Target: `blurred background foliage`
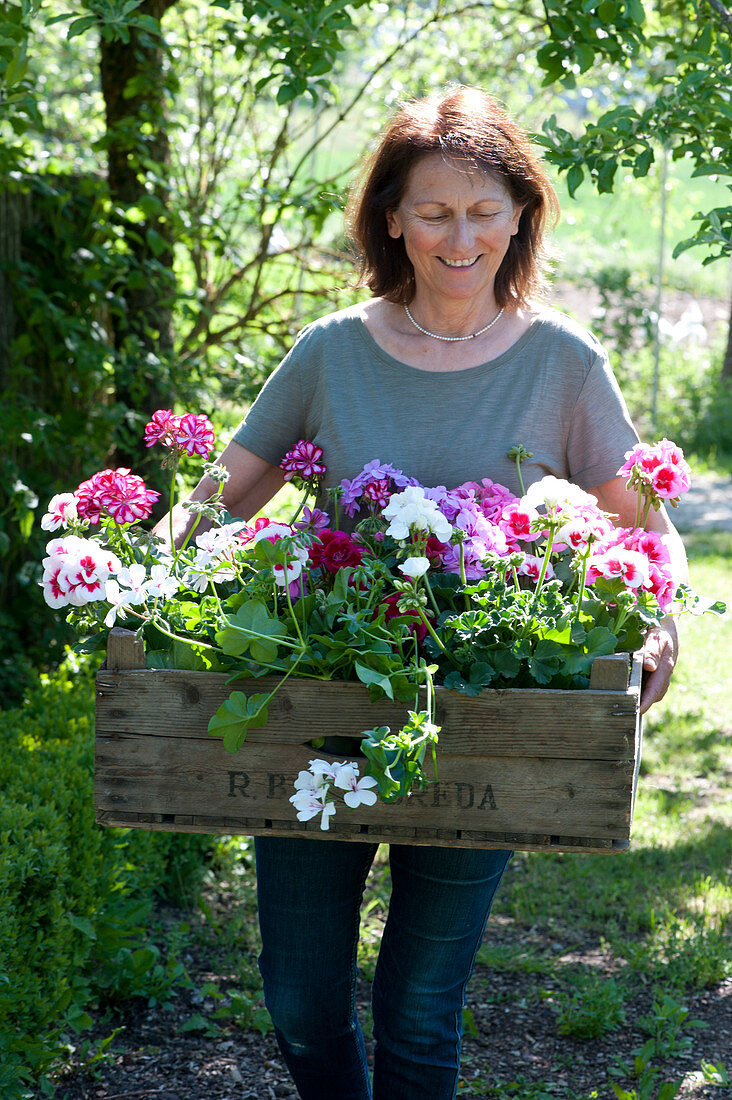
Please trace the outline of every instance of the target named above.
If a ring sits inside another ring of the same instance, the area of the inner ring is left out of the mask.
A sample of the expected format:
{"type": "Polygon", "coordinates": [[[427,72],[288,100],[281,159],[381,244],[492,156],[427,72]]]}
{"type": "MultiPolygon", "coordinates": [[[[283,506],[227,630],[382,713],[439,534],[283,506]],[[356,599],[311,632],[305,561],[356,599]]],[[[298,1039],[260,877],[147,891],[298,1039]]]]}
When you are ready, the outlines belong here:
{"type": "Polygon", "coordinates": [[[49,497],[108,465],[130,465],[155,485],[160,474],[140,447],[142,427],[155,407],[193,408],[211,415],[226,435],[305,322],[357,298],[341,214],[363,151],[400,99],[430,92],[454,80],[481,86],[503,100],[541,144],[563,201],[564,216],[556,233],[553,302],[592,325],[613,352],[615,366],[643,435],[667,434],[711,464],[725,464],[732,453],[729,328],[732,143],[730,12],[719,0],[575,0],[571,2],[415,0],[397,7],[373,0],[289,2],[163,0],[9,0],[0,18],[0,377],[4,398],[0,415],[0,620],[6,640],[0,665],[0,692],[17,699],[25,668],[52,663],[66,639],[64,622],[44,608],[36,582],[46,537],[38,525],[49,497]]]}

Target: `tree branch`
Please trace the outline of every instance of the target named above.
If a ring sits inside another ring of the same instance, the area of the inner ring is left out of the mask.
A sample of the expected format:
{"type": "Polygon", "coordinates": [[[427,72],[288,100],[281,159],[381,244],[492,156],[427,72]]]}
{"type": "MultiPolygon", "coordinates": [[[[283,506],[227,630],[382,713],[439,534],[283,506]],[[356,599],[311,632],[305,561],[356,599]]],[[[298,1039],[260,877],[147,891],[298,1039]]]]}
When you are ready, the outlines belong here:
{"type": "Polygon", "coordinates": [[[722,20],[727,26],[730,31],[732,31],[732,12],[719,0],[707,0],[710,6],[715,10],[722,20]]]}

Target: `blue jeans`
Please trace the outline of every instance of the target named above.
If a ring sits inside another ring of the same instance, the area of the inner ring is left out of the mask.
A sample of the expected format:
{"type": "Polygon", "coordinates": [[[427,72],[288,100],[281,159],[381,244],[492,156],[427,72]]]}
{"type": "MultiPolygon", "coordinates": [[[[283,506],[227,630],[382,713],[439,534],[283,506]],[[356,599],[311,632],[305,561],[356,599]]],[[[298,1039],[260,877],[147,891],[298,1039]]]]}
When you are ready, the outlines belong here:
{"type": "Polygon", "coordinates": [[[454,1100],[458,1084],[464,995],[496,890],[511,853],[507,851],[392,845],[390,851],[392,894],[372,989],[375,1048],[372,1094],[363,1037],[355,1009],[360,902],[377,846],[365,843],[269,837],[256,839],[259,909],[263,946],[260,961],[265,997],[282,1053],[303,1100],[441,1100],[454,1100]]]}

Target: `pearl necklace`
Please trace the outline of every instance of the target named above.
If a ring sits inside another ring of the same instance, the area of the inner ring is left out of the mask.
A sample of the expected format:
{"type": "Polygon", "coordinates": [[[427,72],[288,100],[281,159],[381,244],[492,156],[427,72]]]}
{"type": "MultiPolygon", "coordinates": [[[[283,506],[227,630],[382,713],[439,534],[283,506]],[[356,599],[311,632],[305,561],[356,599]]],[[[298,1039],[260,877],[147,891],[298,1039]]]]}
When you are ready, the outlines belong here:
{"type": "Polygon", "coordinates": [[[485,333],[494,325],[495,325],[504,313],[504,309],[502,306],[497,315],[489,324],[477,331],[464,336],[447,336],[434,333],[424,328],[416,322],[409,309],[406,303],[404,303],[404,309],[408,318],[413,325],[424,334],[439,340],[450,342],[458,342],[473,339],[485,333]]]}

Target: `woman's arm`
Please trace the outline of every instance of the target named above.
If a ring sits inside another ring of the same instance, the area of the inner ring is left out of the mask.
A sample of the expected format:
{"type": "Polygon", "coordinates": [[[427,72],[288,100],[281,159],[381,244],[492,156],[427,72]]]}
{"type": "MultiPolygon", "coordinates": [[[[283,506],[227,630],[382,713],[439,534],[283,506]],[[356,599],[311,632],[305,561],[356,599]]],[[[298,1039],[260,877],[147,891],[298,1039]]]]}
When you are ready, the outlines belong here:
{"type": "MultiPolygon", "coordinates": [[[[216,462],[228,470],[229,478],[223,487],[222,502],[233,517],[248,520],[268,502],[284,484],[283,472],[235,442],[230,442],[216,462]]],[[[182,500],[175,505],[172,516],[173,536],[175,548],[180,546],[196,520],[196,514],[184,508],[182,500]]],[[[218,491],[219,483],[205,475],[186,499],[202,503],[218,491]]],[[[166,516],[155,525],[155,533],[169,543],[170,539],[170,514],[166,516]]],[[[196,533],[202,533],[210,528],[213,523],[202,515],[196,529],[196,533]]]]}
{"type": "MultiPolygon", "coordinates": [[[[678,654],[679,640],[676,620],[673,615],[666,615],[659,626],[649,630],[643,649],[643,667],[647,674],[642,691],[640,708],[642,714],[666,694],[678,654]]],[[[625,479],[615,478],[589,491],[597,497],[600,508],[619,517],[619,526],[634,527],[636,520],[637,496],[635,492],[627,490],[625,479]]],[[[665,509],[661,507],[658,511],[651,510],[646,523],[646,528],[661,534],[670,555],[674,579],[677,585],[688,581],[688,569],[684,546],[665,509]]]]}

